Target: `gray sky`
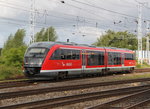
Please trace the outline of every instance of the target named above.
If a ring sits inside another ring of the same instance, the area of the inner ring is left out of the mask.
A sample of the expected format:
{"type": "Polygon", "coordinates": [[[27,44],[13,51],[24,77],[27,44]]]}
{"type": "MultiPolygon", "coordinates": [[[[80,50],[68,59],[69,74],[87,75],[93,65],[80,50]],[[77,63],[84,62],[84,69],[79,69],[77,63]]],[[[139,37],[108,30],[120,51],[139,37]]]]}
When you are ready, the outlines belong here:
{"type": "MultiPolygon", "coordinates": [[[[142,22],[143,34],[145,34],[146,27],[144,21],[145,19],[145,21],[150,19],[150,1],[148,0],[92,0],[64,0],[65,3],[61,3],[61,0],[35,0],[35,7],[36,13],[35,11],[36,18],[35,16],[36,21],[35,30],[36,32],[40,30],[42,27],[46,27],[51,26],[55,27],[56,31],[58,35],[58,41],[65,41],[68,39],[73,42],[79,43],[90,44],[94,43],[99,36],[103,34],[109,29],[117,31],[124,31],[126,30],[132,33],[137,34],[135,31],[137,28],[137,23],[135,22],[137,19],[138,12],[137,1],[140,2],[145,3],[142,9],[142,16],[144,20],[142,22]]],[[[30,11],[31,1],[29,0],[0,0],[0,47],[2,47],[4,43],[7,39],[10,34],[14,34],[18,28],[24,28],[26,31],[27,37],[26,35],[25,42],[29,43],[30,37],[30,27],[29,23],[30,17],[30,11]]]]}

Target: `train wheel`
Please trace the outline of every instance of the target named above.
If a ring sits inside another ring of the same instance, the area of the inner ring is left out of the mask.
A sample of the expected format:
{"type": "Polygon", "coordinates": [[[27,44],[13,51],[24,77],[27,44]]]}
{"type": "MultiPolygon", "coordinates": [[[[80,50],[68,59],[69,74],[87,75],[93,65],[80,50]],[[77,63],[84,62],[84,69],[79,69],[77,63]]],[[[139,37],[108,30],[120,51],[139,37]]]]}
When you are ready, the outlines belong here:
{"type": "Polygon", "coordinates": [[[59,72],[57,78],[57,80],[61,79],[65,79],[67,77],[68,73],[66,72],[59,72]]]}
{"type": "Polygon", "coordinates": [[[101,75],[104,76],[102,75],[106,75],[106,70],[104,69],[102,69],[101,75]]]}
{"type": "Polygon", "coordinates": [[[130,71],[130,73],[134,73],[134,68],[131,68],[130,71]]]}

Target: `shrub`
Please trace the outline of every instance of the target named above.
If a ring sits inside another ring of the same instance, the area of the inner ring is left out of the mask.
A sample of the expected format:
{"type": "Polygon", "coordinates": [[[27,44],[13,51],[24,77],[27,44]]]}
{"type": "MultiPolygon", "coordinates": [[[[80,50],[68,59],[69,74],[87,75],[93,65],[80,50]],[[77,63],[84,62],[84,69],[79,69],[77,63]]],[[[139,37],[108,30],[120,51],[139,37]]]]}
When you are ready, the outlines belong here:
{"type": "Polygon", "coordinates": [[[20,67],[22,66],[24,54],[26,49],[26,47],[22,46],[18,48],[12,48],[8,50],[6,51],[8,52],[4,52],[4,56],[2,57],[5,65],[9,66],[20,67]]]}
{"type": "Polygon", "coordinates": [[[17,67],[9,66],[4,65],[0,65],[0,80],[8,79],[13,78],[14,78],[18,77],[23,76],[22,69],[17,67]]]}

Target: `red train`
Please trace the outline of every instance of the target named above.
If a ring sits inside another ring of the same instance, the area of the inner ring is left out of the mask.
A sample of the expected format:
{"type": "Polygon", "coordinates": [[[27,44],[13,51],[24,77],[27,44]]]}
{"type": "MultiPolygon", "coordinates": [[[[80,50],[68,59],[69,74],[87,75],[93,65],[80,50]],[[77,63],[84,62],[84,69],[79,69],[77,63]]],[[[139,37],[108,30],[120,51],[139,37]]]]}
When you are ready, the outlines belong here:
{"type": "Polygon", "coordinates": [[[134,70],[135,66],[135,59],[134,52],[130,50],[127,49],[115,48],[97,47],[85,45],[76,44],[76,43],[55,42],[38,42],[30,45],[25,54],[24,61],[24,74],[28,77],[57,77],[65,78],[66,76],[73,75],[80,75],[97,73],[98,74],[103,74],[113,72],[121,72],[126,71],[131,72],[134,70]]]}

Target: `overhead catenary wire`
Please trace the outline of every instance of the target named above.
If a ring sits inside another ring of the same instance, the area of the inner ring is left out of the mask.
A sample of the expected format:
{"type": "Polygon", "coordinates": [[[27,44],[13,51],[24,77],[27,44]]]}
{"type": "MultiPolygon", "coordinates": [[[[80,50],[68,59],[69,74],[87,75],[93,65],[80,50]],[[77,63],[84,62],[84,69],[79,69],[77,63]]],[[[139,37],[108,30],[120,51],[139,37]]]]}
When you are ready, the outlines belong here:
{"type": "MultiPolygon", "coordinates": [[[[71,21],[71,23],[76,22],[76,18],[77,16],[76,17],[74,16],[74,18],[72,19],[72,18],[60,17],[60,16],[57,16],[55,15],[54,16],[51,14],[48,13],[48,15],[45,15],[49,17],[55,17],[55,18],[59,18],[59,19],[65,18],[67,20],[67,22],[71,21]],[[68,20],[70,20],[68,21],[68,20]]],[[[24,11],[30,12],[30,10],[22,8],[21,7],[18,8],[17,6],[13,6],[13,5],[15,5],[15,4],[12,4],[12,6],[9,6],[9,5],[5,4],[5,6],[11,7],[14,8],[18,10],[18,9],[23,9],[24,11]],[[17,7],[17,8],[14,7],[17,7]]],[[[101,19],[93,19],[93,21],[91,21],[91,24],[93,23],[93,24],[95,24],[95,22],[98,22],[99,24],[101,24],[99,23],[101,21],[101,19]],[[94,21],[95,20],[95,21],[94,21]]],[[[82,19],[85,20],[85,22],[89,23],[89,21],[86,20],[92,20],[92,19],[89,18],[87,17],[87,18],[86,17],[82,19]]],[[[43,12],[39,12],[39,14],[44,14],[43,12]]],[[[73,1],[77,1],[77,0],[73,0],[73,1]]],[[[78,6],[76,8],[80,8],[78,6]]],[[[70,15],[67,16],[71,17],[70,15]]],[[[117,26],[117,25],[114,25],[114,26],[117,26]]],[[[120,27],[120,25],[118,27],[120,27]]],[[[86,9],[85,10],[86,11],[86,9]]],[[[9,4],[10,4],[10,3],[9,4]]],[[[73,6],[74,6],[74,5],[73,6]]],[[[88,11],[88,10],[87,10],[88,11]]],[[[36,12],[35,13],[36,13],[36,12]]],[[[95,15],[94,15],[95,16],[95,15]]],[[[80,17],[80,16],[79,16],[80,17]]],[[[17,22],[17,21],[16,21],[17,22]]],[[[112,24],[113,25],[113,24],[112,24]]]]}
{"type": "MultiPolygon", "coordinates": [[[[35,26],[36,28],[50,27],[50,24],[44,24],[44,23],[42,24],[41,23],[37,23],[38,25],[35,26]]],[[[24,25],[24,23],[22,22],[23,24],[18,24],[19,23],[5,22],[9,24],[15,24],[15,25],[17,24],[18,25],[20,26],[23,25],[23,26],[28,26],[30,24],[24,25]]],[[[63,25],[61,26],[61,25],[58,25],[58,26],[53,26],[57,28],[64,28],[63,25]]],[[[101,25],[102,27],[110,28],[110,26],[106,26],[106,25],[101,25]]],[[[84,32],[84,34],[91,34],[92,35],[92,33],[87,33],[87,32],[84,32]]],[[[79,32],[80,34],[83,33],[83,32],[79,32]]],[[[97,35],[97,34],[93,34],[93,35],[97,35]]],[[[73,25],[70,25],[70,27],[73,25]]],[[[18,20],[21,21],[21,20],[18,20]]],[[[119,27],[118,27],[119,30],[119,27]]],[[[27,21],[26,22],[27,22],[27,21]]],[[[121,29],[121,28],[120,29],[121,29]]],[[[129,29],[129,28],[128,28],[129,29]]],[[[130,30],[129,31],[130,31],[130,30]]],[[[76,31],[77,32],[77,31],[76,31]]]]}
{"type": "MultiPolygon", "coordinates": [[[[112,21],[114,21],[113,18],[109,20],[111,24],[109,26],[108,23],[104,24],[101,23],[105,20],[102,20],[108,17],[103,17],[103,19],[101,15],[95,15],[97,14],[92,11],[94,10],[83,8],[85,7],[79,7],[77,4],[77,6],[74,4],[67,3],[68,6],[73,7],[77,9],[81,9],[84,14],[82,15],[78,15],[79,19],[78,23],[80,27],[84,25],[81,24],[85,23],[87,26],[90,25],[95,26],[97,21],[98,25],[95,27],[99,28],[103,28],[112,29],[112,28],[117,30],[124,30],[126,29],[130,31],[130,28],[126,27],[122,27],[122,24],[116,24],[114,25],[112,21]],[[93,16],[91,17],[87,16],[83,16],[86,14],[85,13],[88,13],[93,16]]],[[[45,15],[45,23],[41,22],[37,22],[37,24],[36,28],[48,27],[48,26],[53,24],[50,23],[49,23],[47,19],[51,18],[49,17],[56,19],[61,19],[60,21],[61,23],[64,19],[64,25],[66,21],[66,23],[70,23],[70,28],[73,24],[74,26],[77,22],[76,17],[77,19],[77,16],[72,14],[67,13],[63,12],[65,13],[62,12],[62,16],[60,15],[54,15],[50,13],[53,11],[48,11],[46,8],[46,15],[44,12],[37,10],[33,13],[39,13],[39,15],[45,15]],[[44,25],[45,24],[47,25],[44,25]]],[[[14,9],[21,11],[30,12],[31,12],[29,9],[24,6],[14,4],[14,3],[4,1],[6,2],[5,4],[0,2],[0,6],[8,7],[14,9]]],[[[6,20],[10,22],[11,21],[15,23],[16,23],[20,22],[22,26],[22,24],[24,24],[28,26],[29,25],[29,21],[27,20],[25,20],[10,18],[3,17],[1,18],[0,19],[6,20]]],[[[125,17],[130,18],[136,19],[136,17],[131,17],[130,15],[125,17]]],[[[118,11],[117,13],[111,12],[109,13],[114,14],[118,14],[118,11]]],[[[124,16],[126,15],[119,14],[119,15],[124,16]]],[[[53,23],[54,27],[56,27],[56,25],[55,25],[53,23]]],[[[71,0],[74,1],[79,1],[77,0],[71,0]]],[[[57,26],[59,27],[61,27],[61,25],[57,26]]],[[[57,13],[61,13],[60,11],[57,13]]],[[[97,9],[99,10],[98,7],[97,9]]],[[[39,17],[38,15],[37,18],[39,17]]],[[[43,10],[45,10],[44,8],[43,10]]],[[[103,10],[102,8],[101,10],[103,10]]],[[[115,22],[117,22],[116,20],[115,22]]]]}
{"type": "MultiPolygon", "coordinates": [[[[62,19],[63,18],[63,19],[73,21],[74,21],[75,23],[76,19],[72,19],[68,18],[57,16],[55,14],[55,16],[47,14],[47,16],[58,18],[62,19]]],[[[88,19],[92,20],[96,20],[97,21],[93,21],[93,23],[98,22],[99,19],[95,19],[87,18],[86,19],[85,23],[86,22],[89,23],[89,21],[87,22],[87,19],[90,20],[88,19]]],[[[38,13],[43,14],[42,12],[38,12],[38,13]]],[[[29,13],[29,10],[25,10],[23,11],[28,11],[29,13]]],[[[12,7],[10,8],[15,8],[13,7],[12,7]]],[[[14,9],[19,9],[17,8],[16,8],[14,9]]],[[[79,17],[80,17],[80,16],[79,15],[79,17]]],[[[85,20],[85,19],[84,18],[84,20],[85,20]]],[[[69,22],[70,21],[68,21],[68,22],[69,22]]],[[[115,24],[115,26],[116,26],[116,25],[115,24]]]]}
{"type": "MultiPolygon", "coordinates": [[[[0,4],[1,6],[6,6],[6,7],[9,7],[14,9],[20,9],[24,11],[30,12],[30,10],[27,10],[27,8],[25,9],[24,8],[18,8],[18,7],[16,7],[16,5],[13,4],[15,7],[10,6],[5,4],[0,4]]],[[[51,16],[51,17],[62,18],[67,20],[69,20],[69,18],[66,18],[66,17],[60,17],[60,16],[52,15],[53,14],[49,15],[49,14],[46,15],[51,16]]],[[[74,6],[74,5],[70,5],[71,6],[78,8],[78,9],[81,9],[88,12],[89,10],[86,10],[87,9],[79,8],[80,7],[74,6]]],[[[102,19],[93,19],[93,18],[86,18],[86,17],[83,17],[87,19],[91,19],[91,20],[102,20],[102,19]]],[[[76,17],[74,15],[71,15],[71,14],[66,14],[66,15],[68,15],[68,16],[73,16],[73,17],[76,17]]],[[[38,11],[39,14],[44,14],[44,12],[40,12],[38,11]]],[[[92,14],[92,12],[89,12],[90,14],[92,14]]],[[[82,17],[82,16],[79,16],[79,17],[82,17]]],[[[37,11],[35,13],[37,13],[37,11]]],[[[100,16],[101,18],[102,16],[100,16]]],[[[71,18],[70,20],[72,20],[71,18]]],[[[95,16],[96,16],[96,13],[95,16]]],[[[69,4],[68,4],[69,5],[69,4]]],[[[65,14],[64,15],[65,15],[65,14]]],[[[99,15],[98,15],[99,16],[99,15]]]]}
{"type": "Polygon", "coordinates": [[[70,0],[76,2],[80,4],[86,5],[91,7],[103,10],[109,12],[121,15],[134,18],[138,18],[137,17],[123,13],[122,13],[115,11],[110,10],[102,7],[91,4],[90,4],[76,0],[70,0]]]}
{"type": "MultiPolygon", "coordinates": [[[[93,5],[86,3],[75,0],[70,0],[72,1],[80,3],[86,5],[97,8],[99,8],[106,11],[112,12],[117,14],[124,15],[130,17],[134,17],[136,16],[132,16],[127,14],[120,13],[115,11],[110,10],[100,7],[98,7],[92,4],[93,5]]],[[[8,2],[4,1],[0,1],[2,4],[3,2],[14,6],[17,6],[18,6],[22,8],[23,7],[24,7],[24,9],[25,11],[28,7],[23,6],[14,4],[14,3],[9,2],[7,1],[8,2]]],[[[76,8],[86,11],[88,13],[89,10],[84,9],[74,5],[66,3],[68,4],[66,5],[69,5],[76,8]]],[[[12,7],[14,8],[16,7],[12,7]]],[[[27,11],[29,11],[28,9],[27,11]]],[[[57,2],[57,1],[56,0],[56,2],[57,2]]],[[[91,14],[92,14],[92,13],[91,12],[91,14]]],[[[69,14],[68,13],[68,15],[69,15],[69,14]]]]}
{"type": "MultiPolygon", "coordinates": [[[[112,11],[112,10],[110,10],[100,7],[99,6],[91,5],[92,4],[84,3],[84,2],[81,2],[77,0],[70,0],[82,4],[90,6],[90,7],[93,7],[100,9],[110,12],[126,16],[128,17],[138,18],[134,16],[132,16],[127,14],[119,13],[120,12],[112,11]]],[[[24,11],[30,12],[30,10],[27,10],[27,7],[25,7],[25,9],[24,8],[18,8],[18,7],[16,7],[16,6],[24,7],[24,6],[21,6],[21,5],[16,5],[9,2],[9,4],[13,5],[13,6],[15,6],[15,7],[12,7],[12,6],[8,6],[8,5],[6,5],[6,4],[4,5],[4,4],[0,4],[0,5],[6,6],[11,8],[14,8],[14,9],[20,9],[24,11]]],[[[79,8],[79,7],[75,6],[75,5],[72,5],[73,7],[79,8]]],[[[45,13],[39,12],[40,14],[44,14],[45,13]]],[[[62,18],[62,17],[59,17],[57,16],[57,18],[62,18]]],[[[56,16],[52,16],[52,15],[51,16],[53,17],[56,17],[56,16]]],[[[83,9],[84,10],[83,8],[80,8],[80,9],[83,9]]],[[[81,17],[80,15],[79,17],[81,17]]],[[[85,10],[86,11],[86,9],[85,10]]],[[[88,12],[88,10],[87,11],[88,12]]],[[[4,1],[3,1],[4,2],[4,1]]],[[[69,5],[69,4],[68,4],[69,5]]],[[[71,6],[71,5],[70,5],[71,6]]],[[[49,14],[48,14],[49,15],[49,14]]],[[[68,14],[69,15],[69,14],[68,14]]],[[[65,19],[66,19],[66,18],[65,19]]]]}
{"type": "MultiPolygon", "coordinates": [[[[10,21],[10,20],[15,22],[23,22],[23,23],[28,23],[28,21],[20,20],[20,19],[10,19],[10,18],[4,18],[3,20],[9,20],[10,21]]],[[[115,28],[120,28],[121,29],[122,28],[130,29],[126,27],[121,27],[116,25],[111,25],[111,26],[109,25],[109,26],[106,26],[106,25],[101,25],[102,28],[106,27],[106,28],[111,28],[112,26],[115,26],[115,28]]],[[[45,23],[42,23],[42,22],[36,22],[37,24],[43,24],[43,26],[45,26],[45,23]]],[[[55,27],[55,25],[52,25],[53,26],[55,27]]],[[[92,23],[91,23],[92,24],[92,23]]],[[[51,25],[51,24],[50,24],[51,25]]]]}
{"type": "Polygon", "coordinates": [[[22,5],[15,4],[14,2],[12,3],[13,2],[4,1],[0,1],[1,5],[2,3],[5,4],[18,7],[26,9],[28,8],[30,8],[22,5]]]}
{"type": "MultiPolygon", "coordinates": [[[[67,14],[66,13],[67,17],[62,17],[50,14],[47,13],[47,17],[48,16],[60,19],[69,20],[75,20],[73,21],[77,20],[75,18],[76,16],[75,15],[67,14]],[[75,17],[73,18],[68,18],[68,16],[71,17],[75,17]]],[[[20,10],[21,9],[23,11],[29,12],[31,11],[26,8],[28,7],[24,8],[15,7],[17,6],[13,4],[15,6],[11,6],[6,4],[1,4],[0,2],[0,6],[2,6],[12,8],[18,10],[19,9],[20,10]]],[[[103,19],[97,19],[84,17],[85,18],[89,20],[96,20],[99,21],[97,20],[101,21],[103,19]]],[[[36,10],[35,13],[41,14],[45,14],[46,13],[42,12],[36,10]]],[[[83,16],[77,16],[82,18],[83,18],[83,16]]],[[[65,15],[64,13],[63,15],[65,15]]],[[[46,9],[46,11],[47,11],[47,10],[46,9]]],[[[90,13],[90,12],[89,11],[89,13],[90,13]]],[[[92,13],[91,12],[91,14],[92,14],[92,13]]]]}

